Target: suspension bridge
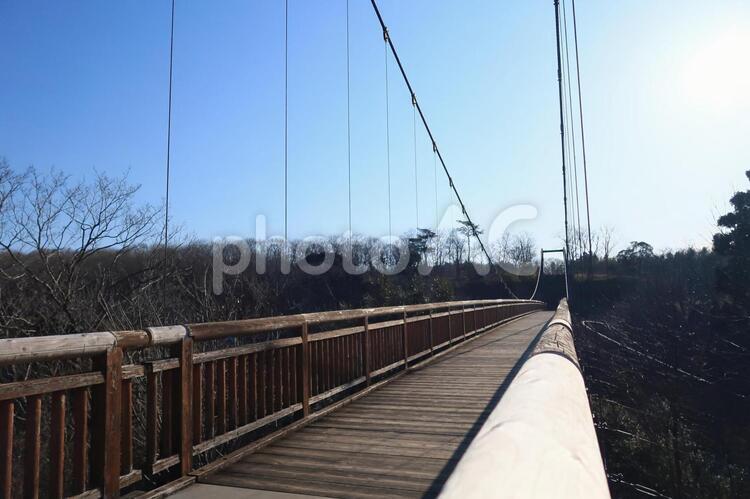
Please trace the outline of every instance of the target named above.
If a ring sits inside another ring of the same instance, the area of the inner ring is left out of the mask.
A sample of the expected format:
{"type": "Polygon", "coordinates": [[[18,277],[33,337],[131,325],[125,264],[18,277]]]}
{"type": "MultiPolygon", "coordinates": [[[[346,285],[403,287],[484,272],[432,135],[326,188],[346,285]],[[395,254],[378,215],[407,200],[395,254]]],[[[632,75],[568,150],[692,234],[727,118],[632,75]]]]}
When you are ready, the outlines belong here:
{"type": "MultiPolygon", "coordinates": [[[[237,497],[609,497],[607,483],[573,342],[573,325],[568,308],[568,266],[592,254],[575,2],[571,0],[574,58],[569,47],[567,1],[555,0],[565,246],[561,251],[565,265],[565,297],[551,306],[534,298],[544,282],[544,250],[532,297],[521,300],[497,271],[498,298],[310,313],[224,322],[164,326],[133,330],[0,340],[0,365],[18,378],[0,385],[0,493],[4,497],[203,497],[211,495],[237,497]],[[45,367],[43,376],[30,379],[21,375],[31,363],[45,367]],[[579,194],[578,155],[582,160],[583,194],[579,194]],[[60,369],[61,361],[72,361],[75,368],[60,369]],[[581,227],[583,197],[587,230],[581,227]]],[[[386,107],[390,106],[388,64],[392,58],[412,99],[415,151],[415,184],[417,127],[422,126],[431,144],[436,168],[439,164],[486,263],[495,266],[445,161],[380,8],[371,0],[374,16],[384,35],[386,107]]],[[[175,2],[171,10],[164,259],[168,260],[172,85],[175,2]]],[[[285,121],[284,192],[285,238],[288,224],[287,126],[285,121]]],[[[392,211],[390,189],[386,207],[390,231],[392,211]]],[[[352,225],[350,180],[348,222],[352,225]]],[[[349,136],[349,177],[351,181],[351,141],[349,136]]],[[[390,159],[385,166],[390,188],[390,159]]],[[[347,0],[347,60],[349,37],[347,0]]]]}

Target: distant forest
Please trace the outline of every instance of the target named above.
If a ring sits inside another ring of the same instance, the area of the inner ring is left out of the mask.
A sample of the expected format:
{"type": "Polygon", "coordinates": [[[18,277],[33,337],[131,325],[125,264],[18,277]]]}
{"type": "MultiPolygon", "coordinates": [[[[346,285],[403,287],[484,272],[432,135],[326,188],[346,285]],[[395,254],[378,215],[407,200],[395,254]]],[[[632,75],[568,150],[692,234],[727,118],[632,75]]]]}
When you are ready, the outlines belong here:
{"type": "Polygon", "coordinates": [[[634,242],[618,254],[609,279],[578,280],[573,299],[576,343],[590,397],[613,497],[733,498],[750,497],[750,190],[736,193],[731,199],[732,211],[718,218],[719,231],[714,237],[712,250],[685,250],[656,255],[646,242],[634,242]]]}
{"type": "MultiPolygon", "coordinates": [[[[521,297],[530,297],[536,283],[537,248],[529,234],[509,235],[489,248],[494,260],[503,264],[482,277],[474,268],[479,255],[466,224],[444,234],[418,229],[407,239],[412,258],[404,271],[390,276],[371,270],[356,276],[343,271],[339,255],[330,272],[310,276],[292,265],[289,274],[281,272],[282,248],[269,244],[267,270],[263,275],[252,270],[224,277],[222,295],[212,293],[213,246],[173,231],[165,252],[162,208],[135,203],[138,188],[124,178],[97,177],[91,182],[76,182],[60,172],[17,171],[0,159],[0,338],[139,328],[156,325],[216,321],[311,311],[507,296],[499,276],[521,297]],[[428,261],[434,268],[426,277],[419,272],[419,263],[428,261]]],[[[593,235],[593,255],[583,251],[588,234],[574,234],[569,269],[576,342],[614,497],[750,497],[750,211],[750,190],[737,193],[731,200],[733,210],[720,218],[712,248],[656,254],[648,242],[634,241],[616,254],[613,228],[604,228],[593,235]]],[[[553,307],[565,291],[561,261],[547,261],[538,296],[553,307]]],[[[354,255],[361,260],[377,240],[357,236],[354,255]]],[[[0,372],[0,381],[18,377],[18,373],[0,372]]],[[[329,242],[337,248],[347,243],[333,239],[329,242]]],[[[305,259],[320,258],[313,250],[305,259]]],[[[231,250],[221,258],[233,259],[231,250]]]]}

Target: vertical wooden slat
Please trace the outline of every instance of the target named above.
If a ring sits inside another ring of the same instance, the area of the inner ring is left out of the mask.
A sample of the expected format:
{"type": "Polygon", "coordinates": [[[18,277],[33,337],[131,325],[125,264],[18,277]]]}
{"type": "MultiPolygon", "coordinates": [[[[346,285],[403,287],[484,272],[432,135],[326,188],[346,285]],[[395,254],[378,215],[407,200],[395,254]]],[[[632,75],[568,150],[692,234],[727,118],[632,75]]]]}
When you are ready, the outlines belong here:
{"type": "Polygon", "coordinates": [[[170,457],[174,452],[174,416],[175,418],[173,397],[175,388],[173,382],[174,378],[171,370],[160,372],[161,384],[161,416],[160,439],[161,444],[160,451],[160,458],[170,457]]]}
{"type": "Polygon", "coordinates": [[[94,387],[92,408],[93,413],[92,452],[92,479],[94,483],[102,486],[102,496],[119,498],[121,409],[122,367],[123,354],[121,348],[111,348],[107,353],[96,360],[95,365],[104,373],[104,384],[94,387]]]}
{"type": "Polygon", "coordinates": [[[295,404],[301,400],[299,389],[298,378],[297,373],[299,369],[298,366],[301,361],[301,357],[298,356],[299,347],[295,346],[290,349],[290,377],[291,405],[295,404]]]}
{"type": "Polygon", "coordinates": [[[466,328],[466,319],[465,306],[462,306],[462,330],[463,334],[462,335],[465,340],[466,338],[467,333],[466,328]]]}
{"type": "Polygon", "coordinates": [[[65,476],[64,471],[65,453],[65,422],[66,400],[65,392],[54,392],[52,396],[50,432],[50,468],[49,497],[60,498],[64,497],[64,482],[65,476]]]}
{"type": "Polygon", "coordinates": [[[402,338],[403,346],[403,351],[405,366],[405,368],[408,368],[408,358],[409,354],[408,349],[408,328],[407,315],[404,311],[403,316],[403,326],[402,324],[403,332],[402,338]]]}
{"type": "Polygon", "coordinates": [[[180,476],[186,476],[192,469],[193,416],[193,406],[191,399],[193,392],[193,339],[185,336],[175,348],[175,352],[180,360],[180,365],[174,376],[178,382],[178,387],[176,387],[175,408],[173,416],[178,418],[177,434],[178,450],[180,457],[180,476]]]}
{"type": "Polygon", "coordinates": [[[285,369],[284,373],[286,378],[285,383],[286,406],[290,406],[294,403],[293,398],[294,388],[292,384],[292,373],[294,370],[294,366],[291,362],[292,360],[291,356],[293,351],[293,347],[289,347],[284,350],[285,356],[285,369]]]}
{"type": "Polygon", "coordinates": [[[193,386],[192,403],[193,407],[192,411],[193,421],[193,445],[202,442],[203,436],[203,364],[195,364],[193,367],[193,386]]]}
{"type": "Polygon", "coordinates": [[[228,392],[227,396],[228,402],[228,429],[230,430],[236,428],[237,424],[238,411],[237,402],[238,380],[237,372],[238,368],[237,363],[237,357],[227,358],[228,386],[228,392]]]}
{"type": "Polygon", "coordinates": [[[133,469],[133,438],[132,415],[132,379],[123,380],[121,396],[121,423],[122,427],[121,434],[121,474],[125,475],[133,469]]]}
{"type": "Polygon", "coordinates": [[[13,445],[14,425],[14,400],[5,400],[0,402],[0,496],[9,498],[12,497],[13,445]]]}
{"type": "Polygon", "coordinates": [[[247,399],[248,393],[248,381],[247,366],[248,356],[245,355],[238,358],[237,379],[238,377],[238,426],[245,425],[248,421],[247,413],[248,413],[247,399]]]}
{"type": "Polygon", "coordinates": [[[217,386],[216,395],[218,407],[217,414],[217,420],[216,431],[218,435],[224,434],[226,432],[227,412],[226,414],[227,404],[226,373],[226,362],[224,358],[217,361],[216,368],[217,386]]]}
{"type": "Polygon", "coordinates": [[[448,326],[449,344],[453,344],[453,334],[451,317],[451,310],[449,306],[448,311],[448,326]]]}
{"type": "Polygon", "coordinates": [[[35,395],[27,398],[25,436],[24,471],[24,497],[38,498],[39,494],[40,454],[41,437],[40,433],[41,423],[41,415],[42,399],[41,395],[35,395]]]}
{"type": "Polygon", "coordinates": [[[434,323],[432,310],[430,310],[429,313],[429,346],[430,354],[433,355],[434,353],[434,323]]]}
{"type": "Polygon", "coordinates": [[[154,372],[152,364],[146,364],[146,444],[145,471],[150,474],[152,471],[152,465],[156,462],[158,455],[158,391],[157,382],[158,374],[154,372]]]}
{"type": "Polygon", "coordinates": [[[81,388],[73,391],[71,399],[73,419],[74,434],[73,453],[72,486],[72,494],[80,494],[87,490],[88,476],[88,439],[89,429],[88,416],[88,388],[81,388]]]}
{"type": "Polygon", "coordinates": [[[274,385],[275,385],[274,398],[275,402],[274,411],[277,411],[281,409],[283,405],[283,367],[284,369],[283,360],[283,349],[275,349],[275,364],[273,373],[274,373],[275,380],[274,385]]]}
{"type": "Polygon", "coordinates": [[[255,421],[258,417],[258,384],[257,363],[258,353],[250,355],[249,359],[250,389],[249,401],[251,405],[249,415],[251,420],[255,421]]]}
{"type": "Polygon", "coordinates": [[[301,332],[302,346],[302,370],[301,374],[302,390],[303,417],[309,416],[310,410],[310,406],[309,402],[310,396],[310,345],[308,337],[308,324],[305,322],[302,326],[301,332]]]}
{"type": "Polygon", "coordinates": [[[206,364],[205,369],[205,375],[206,413],[206,438],[209,439],[215,437],[215,421],[216,393],[215,389],[216,367],[216,362],[213,361],[206,364]]]}
{"type": "Polygon", "coordinates": [[[266,408],[266,353],[268,353],[264,351],[257,354],[257,370],[256,374],[257,384],[257,395],[258,419],[262,418],[267,415],[266,408]]]}
{"type": "Polygon", "coordinates": [[[266,372],[265,376],[266,386],[266,408],[267,414],[273,414],[275,410],[275,401],[274,396],[276,387],[275,386],[275,379],[274,372],[276,361],[276,354],[274,350],[270,350],[265,353],[267,354],[266,361],[266,372]]]}

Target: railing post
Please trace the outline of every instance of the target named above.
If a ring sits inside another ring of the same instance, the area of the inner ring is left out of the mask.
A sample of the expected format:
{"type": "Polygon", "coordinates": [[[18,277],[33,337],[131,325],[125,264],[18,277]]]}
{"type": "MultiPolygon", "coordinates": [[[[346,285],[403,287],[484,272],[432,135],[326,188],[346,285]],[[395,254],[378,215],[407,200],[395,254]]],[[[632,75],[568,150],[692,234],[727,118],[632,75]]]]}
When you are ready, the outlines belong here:
{"type": "Polygon", "coordinates": [[[0,467],[0,496],[5,497],[12,497],[13,444],[14,400],[5,400],[0,403],[0,461],[2,464],[0,467]]]}
{"type": "Polygon", "coordinates": [[[104,383],[95,387],[93,391],[93,405],[92,460],[93,464],[92,475],[93,483],[101,486],[102,496],[106,498],[119,498],[120,452],[121,409],[122,362],[123,356],[122,349],[118,347],[110,348],[103,356],[95,360],[95,366],[104,374],[104,383]]]}
{"type": "Polygon", "coordinates": [[[472,334],[476,334],[478,331],[477,309],[476,304],[474,304],[472,313],[473,315],[473,324],[474,328],[472,332],[472,334]]]}
{"type": "Polygon", "coordinates": [[[451,313],[451,309],[452,308],[448,307],[447,316],[448,320],[447,321],[448,325],[449,339],[449,345],[452,345],[453,341],[452,328],[452,323],[451,325],[452,320],[451,313]]]}
{"type": "Polygon", "coordinates": [[[429,341],[430,355],[432,356],[434,353],[434,344],[433,323],[433,315],[432,310],[429,310],[429,341]]]}
{"type": "Polygon", "coordinates": [[[364,332],[363,330],[362,349],[363,366],[364,370],[366,379],[366,385],[370,386],[371,382],[370,363],[370,345],[369,322],[369,317],[365,315],[363,322],[364,332]]]}
{"type": "Polygon", "coordinates": [[[407,322],[407,315],[405,311],[403,314],[403,339],[404,361],[405,369],[408,369],[408,345],[407,322]]]}
{"type": "Polygon", "coordinates": [[[181,476],[186,476],[192,469],[193,416],[193,406],[191,398],[193,393],[193,339],[185,336],[175,348],[176,353],[180,361],[179,372],[180,387],[177,391],[173,414],[179,418],[179,438],[180,470],[181,476]]]}
{"type": "Polygon", "coordinates": [[[464,341],[466,338],[466,333],[465,307],[466,306],[462,305],[462,329],[464,341]]]}
{"type": "Polygon", "coordinates": [[[302,345],[302,395],[303,417],[308,417],[310,413],[310,353],[308,333],[309,333],[308,324],[306,321],[302,325],[301,333],[302,345]]]}

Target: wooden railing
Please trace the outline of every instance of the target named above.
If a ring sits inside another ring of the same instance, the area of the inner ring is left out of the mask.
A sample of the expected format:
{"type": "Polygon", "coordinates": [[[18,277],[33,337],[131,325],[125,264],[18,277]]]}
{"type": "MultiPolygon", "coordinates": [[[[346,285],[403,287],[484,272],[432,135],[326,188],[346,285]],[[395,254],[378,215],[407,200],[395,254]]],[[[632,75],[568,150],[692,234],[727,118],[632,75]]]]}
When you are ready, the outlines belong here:
{"type": "Polygon", "coordinates": [[[0,340],[0,369],[7,382],[0,384],[0,496],[115,497],[129,488],[147,489],[188,474],[221,456],[224,452],[311,419],[391,376],[497,324],[544,306],[542,302],[515,300],[484,300],[316,313],[226,322],[149,328],[142,330],[0,340]],[[54,372],[46,377],[27,379],[29,373],[54,372]]]}

